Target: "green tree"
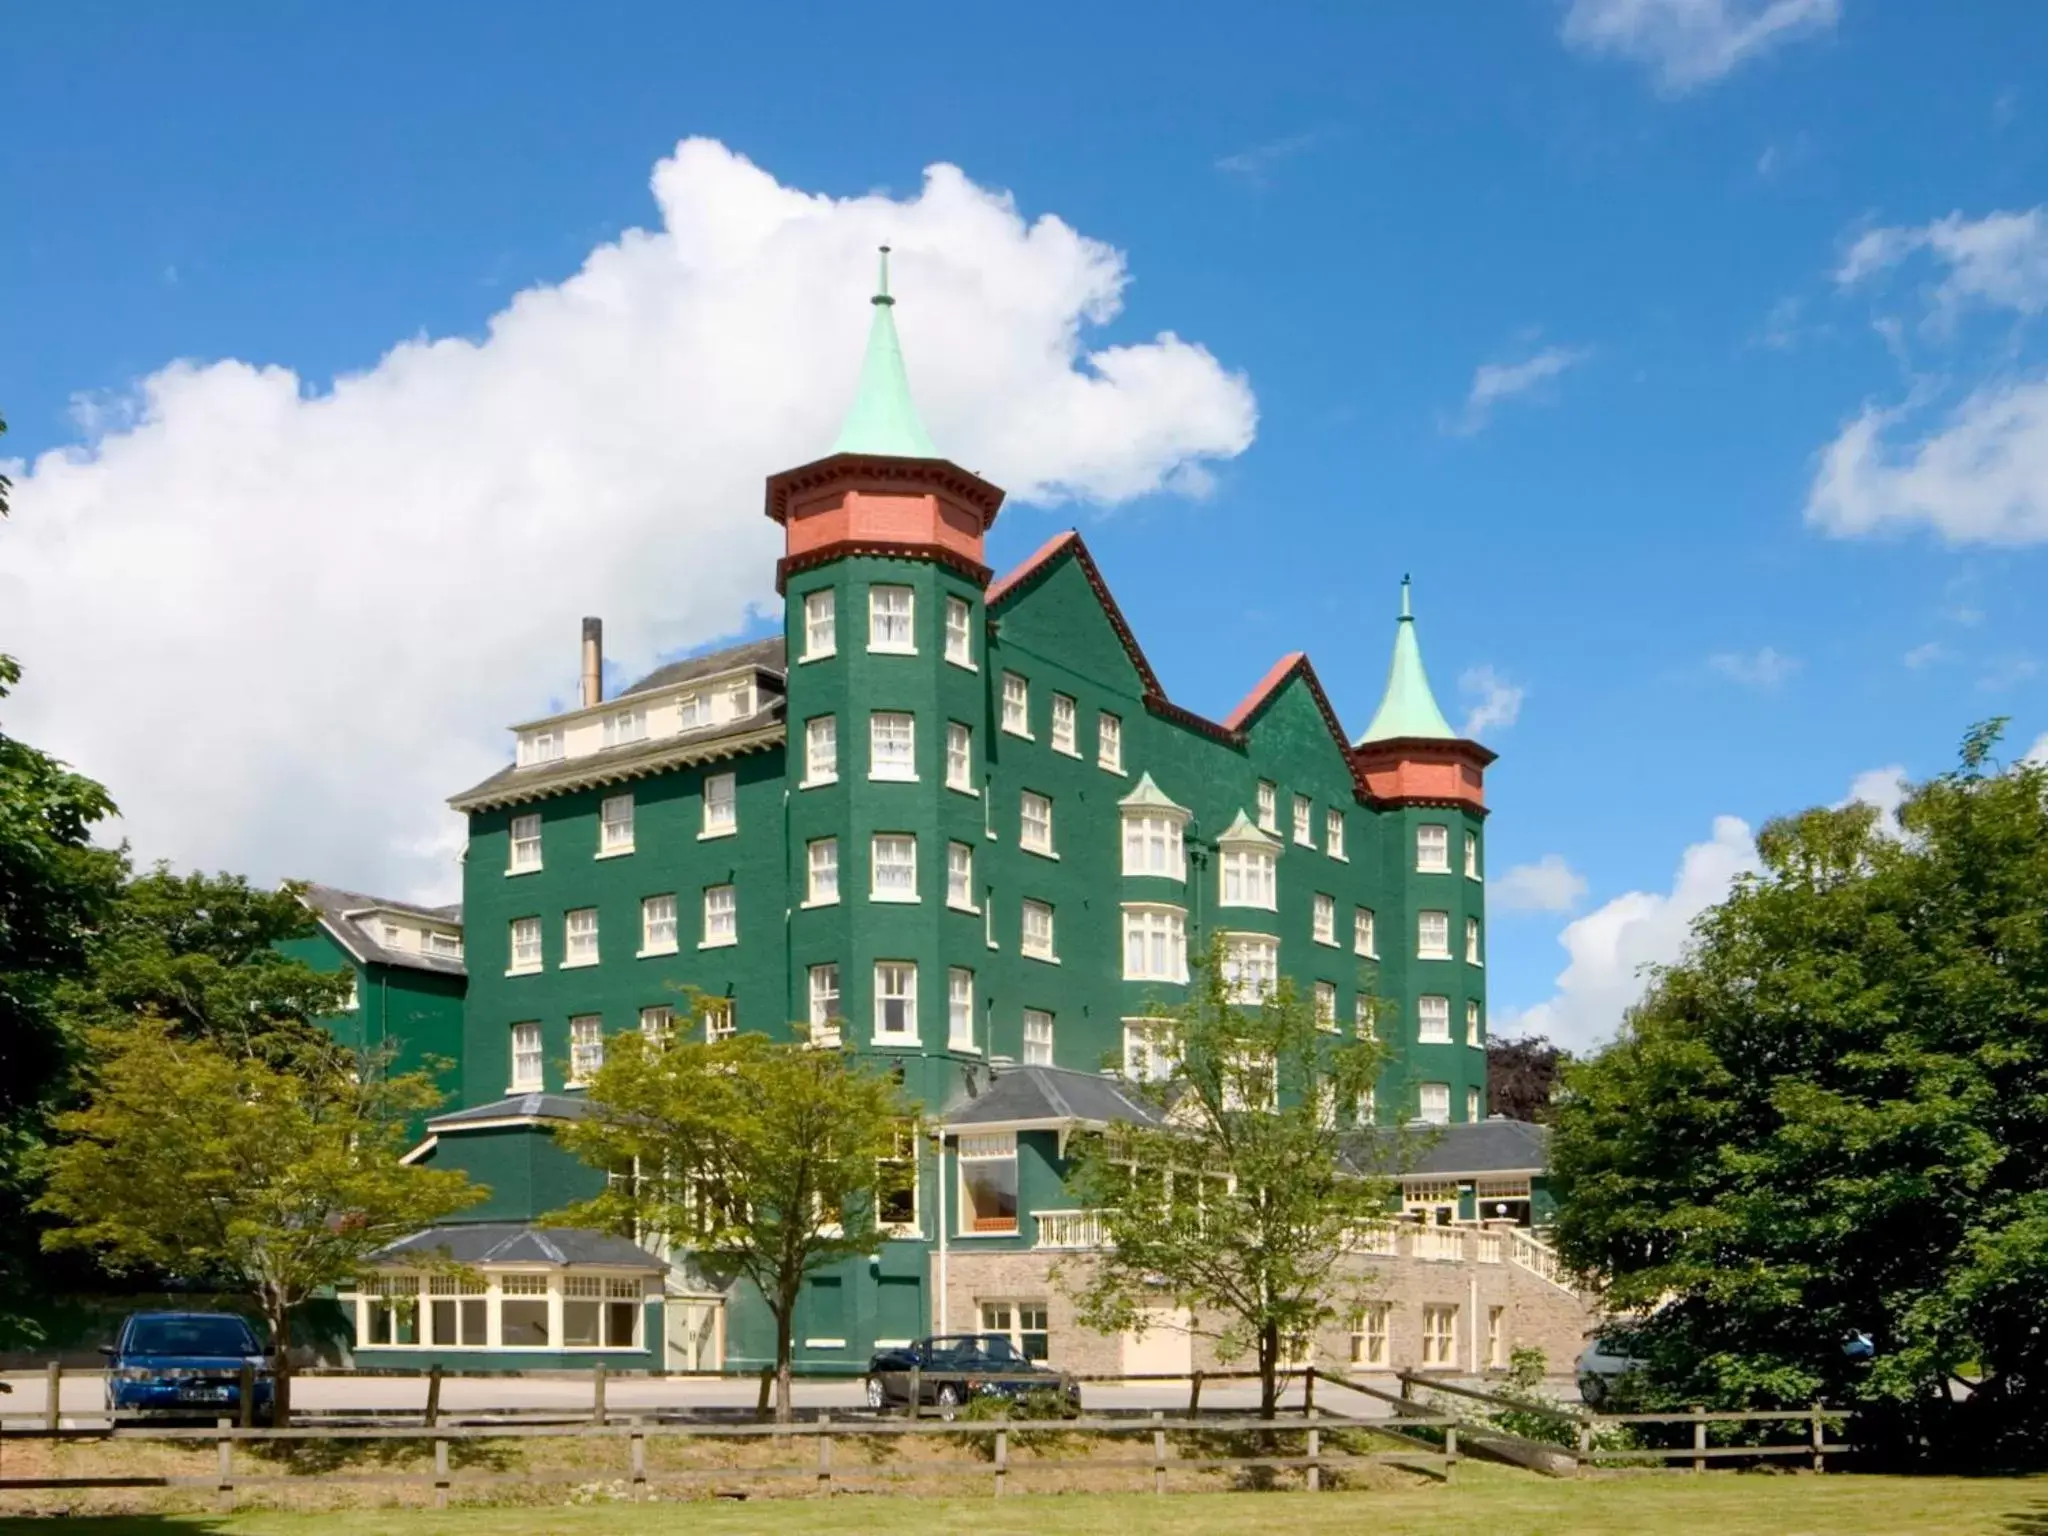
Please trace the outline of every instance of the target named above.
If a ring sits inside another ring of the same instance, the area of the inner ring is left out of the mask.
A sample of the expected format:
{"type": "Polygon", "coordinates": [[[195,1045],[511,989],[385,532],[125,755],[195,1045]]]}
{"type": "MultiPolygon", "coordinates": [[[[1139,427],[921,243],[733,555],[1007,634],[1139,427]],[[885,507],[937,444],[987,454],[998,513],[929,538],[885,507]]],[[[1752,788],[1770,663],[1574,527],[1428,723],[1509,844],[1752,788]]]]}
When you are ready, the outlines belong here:
{"type": "Polygon", "coordinates": [[[1185,1003],[1148,1021],[1153,1050],[1170,1065],[1167,1077],[1128,1090],[1149,1101],[1158,1123],[1116,1125],[1076,1143],[1067,1185],[1080,1206],[1101,1211],[1106,1249],[1059,1274],[1086,1325],[1113,1335],[1140,1327],[1146,1308],[1185,1308],[1194,1333],[1214,1340],[1219,1359],[1253,1358],[1261,1380],[1261,1416],[1275,1414],[1288,1347],[1354,1307],[1366,1276],[1350,1258],[1359,1226],[1386,1217],[1392,1185],[1373,1171],[1384,1163],[1390,1136],[1362,1135],[1350,1122],[1375,1085],[1383,1055],[1375,1042],[1344,1037],[1284,982],[1256,1005],[1237,1000],[1219,947],[1198,964],[1185,1003]]]}
{"type": "Polygon", "coordinates": [[[1548,1122],[1551,1104],[1571,1055],[1540,1035],[1515,1038],[1490,1038],[1486,1044],[1488,1112],[1521,1121],[1548,1122]]]}
{"type": "Polygon", "coordinates": [[[2048,1293],[2048,769],[2022,764],[1999,772],[1991,758],[2002,721],[1969,735],[1957,770],[1911,788],[1893,831],[1867,806],[1811,811],[1767,825],[1757,840],[1764,869],[1699,919],[1686,957],[1660,973],[1612,1046],[1568,1071],[1551,1142],[1563,1255],[1606,1287],[1611,1304],[1645,1316],[1646,1391],[1655,1404],[1783,1405],[1817,1398],[1865,1405],[1858,1438],[1947,1456],[2040,1457],[2048,1450],[2048,1348],[2041,1298],[2048,1293]],[[1876,1347],[1867,1364],[1843,1344],[1860,1333],[1876,1347]]]}
{"type": "Polygon", "coordinates": [[[146,1015],[160,1019],[186,1037],[211,1040],[233,1055],[255,1056],[280,1067],[302,1062],[319,1071],[340,1049],[318,1019],[340,1010],[351,983],[347,971],[323,972],[278,953],[276,943],[309,932],[314,918],[291,884],[271,892],[253,887],[239,874],[178,874],[161,864],[126,881],[96,935],[86,976],[59,991],[59,1002],[67,1027],[78,1036],[146,1015]]]}
{"type": "Polygon", "coordinates": [[[439,1103],[439,1095],[424,1075],[360,1076],[344,1064],[284,1069],[203,1038],[182,1038],[166,1021],[146,1015],[119,1028],[95,1031],[92,1080],[85,1104],[56,1118],[63,1139],[49,1154],[48,1182],[37,1207],[62,1222],[43,1236],[47,1249],[93,1249],[115,1273],[137,1269],[205,1276],[248,1294],[270,1327],[278,1423],[289,1422],[291,1314],[324,1288],[348,1282],[376,1250],[485,1198],[460,1172],[405,1166],[407,1120],[439,1103]]]}
{"type": "Polygon", "coordinates": [[[588,1115],[557,1130],[561,1142],[588,1162],[615,1175],[602,1195],[554,1219],[622,1231],[690,1253],[711,1272],[744,1278],[761,1294],[776,1323],[775,1410],[778,1423],[792,1418],[790,1366],[795,1310],[807,1276],[836,1261],[873,1252],[879,1237],[879,1201],[908,1184],[917,1146],[916,1113],[895,1079],[836,1050],[779,1043],[749,1032],[706,1044],[690,1038],[651,1044],[636,1034],[614,1036],[587,1090],[588,1115]]]}
{"type": "MultiPolygon", "coordinates": [[[[25,1307],[35,1244],[26,1208],[33,1193],[33,1169],[43,1141],[47,1113],[69,1077],[70,1050],[54,997],[58,985],[85,972],[91,936],[104,920],[124,868],[119,852],[90,846],[91,830],[116,810],[104,787],[0,729],[0,1225],[7,1235],[0,1238],[0,1340],[34,1335],[25,1307]]],[[[14,658],[0,653],[0,701],[22,676],[14,658]]],[[[8,513],[9,480],[0,474],[0,518],[8,513]]]]}

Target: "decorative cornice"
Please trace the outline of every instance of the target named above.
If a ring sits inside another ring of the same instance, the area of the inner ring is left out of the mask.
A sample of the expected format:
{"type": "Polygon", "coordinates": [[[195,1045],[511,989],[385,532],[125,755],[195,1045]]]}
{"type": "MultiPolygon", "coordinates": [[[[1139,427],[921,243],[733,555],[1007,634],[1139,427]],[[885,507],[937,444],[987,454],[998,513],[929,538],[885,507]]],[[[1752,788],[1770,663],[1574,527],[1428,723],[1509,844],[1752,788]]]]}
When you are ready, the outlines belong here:
{"type": "Polygon", "coordinates": [[[885,491],[909,486],[938,491],[979,513],[984,534],[995,518],[1006,495],[1000,488],[946,460],[906,458],[854,453],[840,453],[774,474],[767,479],[765,514],[778,523],[786,524],[790,500],[797,494],[843,484],[885,491]]]}
{"type": "Polygon", "coordinates": [[[863,538],[836,541],[779,560],[776,569],[776,591],[782,595],[791,576],[848,556],[865,556],[921,560],[946,566],[984,588],[992,576],[990,568],[944,546],[920,541],[901,541],[863,538]]]}
{"type": "Polygon", "coordinates": [[[452,809],[464,813],[541,800],[560,794],[647,777],[677,768],[719,761],[782,745],[786,739],[786,726],[781,722],[751,731],[677,744],[664,750],[639,754],[627,760],[604,762],[601,754],[585,760],[569,760],[563,765],[548,765],[553,771],[528,780],[489,781],[447,801],[452,809]]]}
{"type": "Polygon", "coordinates": [[[1476,741],[1465,738],[1399,737],[1358,744],[1348,749],[1354,757],[1376,759],[1449,757],[1465,761],[1482,770],[1498,759],[1498,754],[1476,741]]]}

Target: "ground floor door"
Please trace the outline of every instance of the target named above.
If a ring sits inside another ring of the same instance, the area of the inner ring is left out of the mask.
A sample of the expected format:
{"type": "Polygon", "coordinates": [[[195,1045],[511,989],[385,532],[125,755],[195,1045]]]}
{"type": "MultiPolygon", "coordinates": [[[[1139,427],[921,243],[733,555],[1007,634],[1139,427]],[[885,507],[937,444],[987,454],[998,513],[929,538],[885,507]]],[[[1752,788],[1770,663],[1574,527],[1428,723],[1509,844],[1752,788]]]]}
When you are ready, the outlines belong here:
{"type": "Polygon", "coordinates": [[[665,1328],[664,1369],[673,1372],[717,1372],[723,1368],[724,1342],[724,1306],[721,1298],[669,1296],[664,1303],[665,1328]]]}
{"type": "Polygon", "coordinates": [[[1145,1325],[1142,1331],[1127,1332],[1122,1341],[1122,1370],[1129,1375],[1191,1376],[1193,1368],[1193,1341],[1190,1329],[1190,1314],[1184,1309],[1154,1308],[1144,1310],[1145,1325]]]}

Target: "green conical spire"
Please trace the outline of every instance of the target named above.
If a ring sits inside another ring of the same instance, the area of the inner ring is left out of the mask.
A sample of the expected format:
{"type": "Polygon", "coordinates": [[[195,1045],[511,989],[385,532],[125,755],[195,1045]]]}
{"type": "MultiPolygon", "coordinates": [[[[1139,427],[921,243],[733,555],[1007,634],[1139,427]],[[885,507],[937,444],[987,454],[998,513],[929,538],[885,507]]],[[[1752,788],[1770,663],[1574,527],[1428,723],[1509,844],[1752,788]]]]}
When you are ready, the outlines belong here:
{"type": "Polygon", "coordinates": [[[1410,580],[1405,574],[1401,583],[1401,609],[1387,685],[1382,703],[1357,745],[1397,738],[1427,738],[1458,739],[1433,698],[1421,657],[1410,602],[1410,580]]]}
{"type": "Polygon", "coordinates": [[[856,396],[832,452],[935,459],[940,456],[925,430],[912,398],[893,317],[893,300],[888,290],[888,245],[880,247],[880,270],[867,349],[856,396]]]}

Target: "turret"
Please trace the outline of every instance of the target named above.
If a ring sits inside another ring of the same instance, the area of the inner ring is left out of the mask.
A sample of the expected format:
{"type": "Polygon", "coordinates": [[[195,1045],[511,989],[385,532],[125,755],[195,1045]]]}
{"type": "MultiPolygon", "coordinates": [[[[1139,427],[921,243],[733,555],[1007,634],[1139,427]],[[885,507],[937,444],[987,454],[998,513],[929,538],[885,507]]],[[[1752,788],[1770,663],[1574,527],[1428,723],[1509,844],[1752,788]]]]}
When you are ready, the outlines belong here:
{"type": "Polygon", "coordinates": [[[786,550],[777,570],[778,590],[794,573],[849,554],[922,558],[948,564],[985,587],[990,574],[984,562],[984,538],[1004,498],[1000,489],[938,455],[912,400],[893,315],[894,301],[888,286],[888,247],[883,247],[866,354],[855,398],[830,456],[769,477],[765,512],[786,529],[786,550]]]}
{"type": "Polygon", "coordinates": [[[1412,609],[1410,579],[1404,575],[1401,584],[1401,605],[1387,685],[1378,710],[1352,750],[1352,760],[1368,792],[1378,801],[1393,804],[1467,806],[1484,815],[1484,770],[1497,756],[1478,742],[1462,738],[1451,727],[1435,701],[1422,660],[1412,609]]]}

